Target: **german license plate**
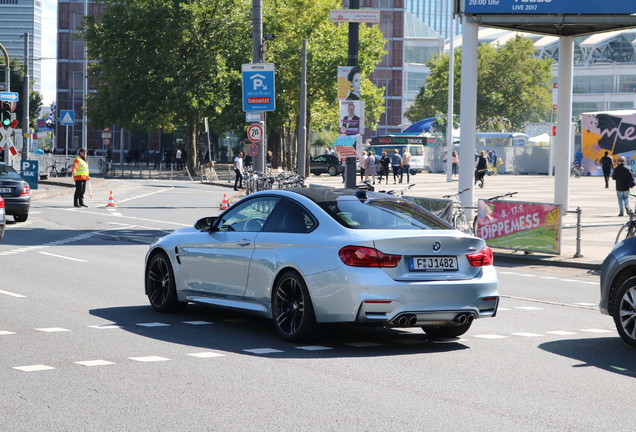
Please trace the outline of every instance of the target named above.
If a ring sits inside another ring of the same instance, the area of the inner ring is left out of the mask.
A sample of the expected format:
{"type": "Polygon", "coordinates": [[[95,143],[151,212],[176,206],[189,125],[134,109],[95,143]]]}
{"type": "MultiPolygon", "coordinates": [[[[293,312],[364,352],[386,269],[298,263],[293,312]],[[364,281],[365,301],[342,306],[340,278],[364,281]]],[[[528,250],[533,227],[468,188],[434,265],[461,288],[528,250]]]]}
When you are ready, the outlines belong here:
{"type": "Polygon", "coordinates": [[[453,256],[441,256],[439,257],[425,256],[423,257],[411,257],[409,262],[410,270],[413,271],[457,271],[458,269],[457,258],[453,256]]]}
{"type": "Polygon", "coordinates": [[[12,193],[12,189],[10,188],[0,188],[0,193],[12,193]]]}

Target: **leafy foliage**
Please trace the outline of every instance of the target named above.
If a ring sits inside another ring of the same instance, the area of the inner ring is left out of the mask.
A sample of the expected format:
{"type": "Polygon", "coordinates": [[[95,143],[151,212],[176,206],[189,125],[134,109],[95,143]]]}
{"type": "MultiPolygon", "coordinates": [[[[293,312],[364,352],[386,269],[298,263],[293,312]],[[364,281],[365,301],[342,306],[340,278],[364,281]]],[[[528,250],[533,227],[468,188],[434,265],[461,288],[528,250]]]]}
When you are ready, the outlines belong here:
{"type": "MultiPolygon", "coordinates": [[[[478,50],[478,82],[477,105],[477,123],[482,130],[497,130],[506,125],[519,131],[527,122],[544,121],[549,115],[551,100],[551,59],[538,60],[533,58],[534,50],[532,40],[517,36],[502,46],[495,47],[489,44],[481,45],[478,50]]],[[[412,122],[434,115],[436,111],[447,111],[449,57],[445,55],[432,58],[427,64],[431,71],[426,83],[405,115],[412,122]]],[[[461,50],[455,50],[454,94],[459,96],[461,87],[461,50]]],[[[454,113],[460,113],[459,97],[454,98],[454,113]]]]}
{"type": "MultiPolygon", "coordinates": [[[[11,61],[10,74],[10,91],[19,93],[21,101],[23,100],[24,80],[24,65],[16,58],[11,61]]],[[[32,90],[33,84],[32,80],[29,95],[29,120],[30,128],[36,129],[36,121],[39,115],[40,109],[42,105],[43,97],[39,92],[32,90]]],[[[16,118],[19,122],[17,129],[24,129],[22,123],[24,103],[18,102],[15,111],[16,118]]],[[[2,69],[2,75],[4,78],[5,64],[4,57],[2,56],[0,63],[0,69],[2,69]]]]}

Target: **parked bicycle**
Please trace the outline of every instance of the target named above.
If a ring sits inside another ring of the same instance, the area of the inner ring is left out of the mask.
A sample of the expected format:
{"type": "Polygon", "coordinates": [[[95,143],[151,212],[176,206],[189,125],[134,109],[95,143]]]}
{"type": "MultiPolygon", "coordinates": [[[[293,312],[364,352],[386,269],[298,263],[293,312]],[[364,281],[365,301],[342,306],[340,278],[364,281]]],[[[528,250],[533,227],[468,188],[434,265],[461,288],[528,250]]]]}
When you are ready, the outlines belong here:
{"type": "MultiPolygon", "coordinates": [[[[506,197],[511,197],[514,195],[518,193],[519,192],[507,192],[507,193],[489,198],[486,199],[486,201],[497,201],[502,199],[506,197]]],[[[473,220],[473,225],[472,223],[473,231],[477,237],[478,235],[478,223],[479,211],[475,216],[473,220]]]]}
{"type": "Polygon", "coordinates": [[[584,172],[584,170],[583,166],[582,166],[576,162],[572,162],[570,175],[574,177],[579,177],[583,176],[584,172]]]}
{"type": "Polygon", "coordinates": [[[52,165],[46,166],[46,171],[50,177],[60,177],[71,176],[72,172],[72,166],[59,166],[56,160],[54,158],[52,165]]]}
{"type": "Polygon", "coordinates": [[[415,186],[415,184],[410,184],[408,185],[402,189],[398,190],[390,190],[385,192],[385,193],[398,197],[403,197],[405,192],[409,189],[415,186]]]}
{"type": "Polygon", "coordinates": [[[444,196],[442,198],[453,199],[453,206],[452,225],[457,229],[467,234],[473,235],[473,231],[467,221],[466,216],[464,212],[464,207],[459,198],[461,194],[471,189],[467,188],[463,190],[459,190],[457,193],[444,196]]]}
{"type": "MultiPolygon", "coordinates": [[[[616,238],[615,243],[616,244],[626,239],[635,235],[636,233],[636,213],[632,210],[628,211],[629,219],[619,230],[616,238]]],[[[636,194],[631,194],[630,192],[630,196],[631,196],[636,198],[636,194]]]]}

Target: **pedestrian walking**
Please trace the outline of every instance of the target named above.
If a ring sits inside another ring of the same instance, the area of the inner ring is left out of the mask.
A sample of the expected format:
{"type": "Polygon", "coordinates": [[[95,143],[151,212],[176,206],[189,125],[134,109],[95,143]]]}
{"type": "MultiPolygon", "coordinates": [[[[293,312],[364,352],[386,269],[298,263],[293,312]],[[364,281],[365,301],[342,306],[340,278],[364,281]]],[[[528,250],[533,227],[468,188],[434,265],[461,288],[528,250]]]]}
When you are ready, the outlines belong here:
{"type": "Polygon", "coordinates": [[[484,187],[484,177],[487,171],[488,167],[488,163],[486,157],[486,152],[482,150],[478,156],[477,159],[474,184],[478,184],[476,183],[479,182],[479,187],[482,188],[484,187]]]}
{"type": "Polygon", "coordinates": [[[369,176],[371,178],[372,184],[375,184],[375,180],[377,172],[377,171],[374,154],[370,151],[367,154],[368,158],[367,156],[365,167],[365,180],[369,180],[369,176]]]}
{"type": "Polygon", "coordinates": [[[364,151],[360,160],[360,181],[363,181],[364,179],[365,172],[366,166],[366,160],[368,156],[367,155],[364,151]]]}
{"type": "Polygon", "coordinates": [[[452,154],[452,175],[458,175],[459,159],[457,151],[453,151],[452,154]]]}
{"type": "Polygon", "coordinates": [[[618,164],[612,175],[612,179],[616,181],[615,185],[619,206],[619,217],[624,215],[623,208],[624,207],[628,215],[631,211],[629,205],[629,190],[635,184],[631,170],[625,166],[625,159],[622,155],[618,159],[618,164]]]}
{"type": "Polygon", "coordinates": [[[379,178],[380,185],[384,176],[386,179],[386,184],[388,184],[389,178],[389,168],[391,165],[391,161],[386,152],[382,152],[382,156],[380,160],[379,167],[380,171],[379,178]]]}
{"type": "Polygon", "coordinates": [[[609,152],[605,150],[605,154],[600,160],[605,181],[605,188],[609,188],[608,183],[611,173],[611,171],[613,167],[613,159],[609,156],[609,152]]]}
{"type": "Polygon", "coordinates": [[[403,183],[402,182],[404,174],[405,172],[407,176],[407,183],[410,183],[410,166],[411,154],[406,147],[404,147],[402,153],[402,168],[400,178],[400,183],[403,183]]]}
{"type": "Polygon", "coordinates": [[[242,183],[243,177],[242,173],[243,167],[243,152],[239,151],[236,156],[234,160],[234,168],[236,176],[234,186],[234,190],[237,191],[242,187],[242,183]]]}
{"type": "MultiPolygon", "coordinates": [[[[394,149],[394,153],[391,158],[391,164],[393,172],[394,185],[395,183],[396,185],[396,180],[400,178],[400,171],[402,164],[402,158],[401,158],[397,149],[394,149]]],[[[401,184],[401,179],[400,182],[401,184]]]]}
{"type": "Polygon", "coordinates": [[[177,148],[175,155],[175,157],[176,169],[179,170],[183,169],[182,156],[182,150],[179,148],[177,148]]]}
{"type": "Polygon", "coordinates": [[[86,183],[89,179],[89,167],[86,158],[86,149],[81,148],[73,163],[72,172],[75,183],[74,203],[74,207],[89,207],[84,202],[84,197],[86,189],[86,183]]]}

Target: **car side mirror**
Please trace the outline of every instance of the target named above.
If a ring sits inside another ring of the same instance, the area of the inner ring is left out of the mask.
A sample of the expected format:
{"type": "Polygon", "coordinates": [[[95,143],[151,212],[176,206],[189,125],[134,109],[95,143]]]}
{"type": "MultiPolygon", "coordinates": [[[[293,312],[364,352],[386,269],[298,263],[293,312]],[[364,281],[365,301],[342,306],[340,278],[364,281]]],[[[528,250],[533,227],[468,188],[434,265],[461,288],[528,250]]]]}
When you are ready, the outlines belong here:
{"type": "Polygon", "coordinates": [[[195,228],[200,231],[215,231],[217,230],[215,226],[214,225],[217,219],[217,217],[204,217],[206,218],[199,219],[194,225],[195,228]]]}

